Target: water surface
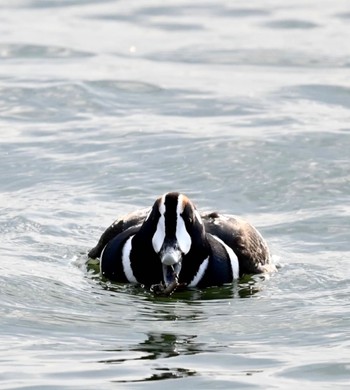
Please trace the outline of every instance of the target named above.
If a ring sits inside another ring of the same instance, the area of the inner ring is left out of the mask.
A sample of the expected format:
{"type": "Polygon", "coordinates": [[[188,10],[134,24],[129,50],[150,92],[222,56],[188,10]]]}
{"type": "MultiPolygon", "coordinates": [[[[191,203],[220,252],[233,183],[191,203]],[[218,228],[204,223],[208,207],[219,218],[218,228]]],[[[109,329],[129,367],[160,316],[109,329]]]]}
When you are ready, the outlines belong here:
{"type": "Polygon", "coordinates": [[[350,378],[349,221],[350,144],[349,13],[347,1],[309,1],[223,2],[155,1],[145,4],[135,1],[21,0],[0,3],[0,233],[1,251],[0,274],[0,387],[4,389],[26,389],[165,388],[295,389],[299,384],[309,389],[347,389],[350,378]],[[142,288],[106,283],[84,265],[87,251],[94,246],[103,230],[117,217],[136,208],[150,206],[161,193],[173,190],[185,192],[201,210],[215,210],[240,215],[255,224],[266,238],[282,269],[267,279],[245,279],[232,286],[177,293],[169,298],[156,298],[142,288]]]}

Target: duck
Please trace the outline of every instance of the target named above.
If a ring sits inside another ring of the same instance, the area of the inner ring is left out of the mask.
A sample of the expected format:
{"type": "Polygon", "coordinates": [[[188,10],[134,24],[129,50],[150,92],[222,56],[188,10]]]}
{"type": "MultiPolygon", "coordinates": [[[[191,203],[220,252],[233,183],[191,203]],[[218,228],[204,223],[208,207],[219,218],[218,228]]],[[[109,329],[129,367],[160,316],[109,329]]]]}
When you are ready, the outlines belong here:
{"type": "Polygon", "coordinates": [[[154,292],[168,294],[179,288],[202,288],[230,283],[246,274],[258,274],[276,271],[268,245],[258,230],[251,224],[238,216],[216,212],[199,212],[193,202],[184,194],[177,192],[169,192],[158,197],[151,208],[140,209],[123,216],[112,223],[101,236],[96,246],[89,251],[88,256],[92,259],[100,258],[100,269],[103,277],[116,282],[137,284],[150,287],[154,292]]]}

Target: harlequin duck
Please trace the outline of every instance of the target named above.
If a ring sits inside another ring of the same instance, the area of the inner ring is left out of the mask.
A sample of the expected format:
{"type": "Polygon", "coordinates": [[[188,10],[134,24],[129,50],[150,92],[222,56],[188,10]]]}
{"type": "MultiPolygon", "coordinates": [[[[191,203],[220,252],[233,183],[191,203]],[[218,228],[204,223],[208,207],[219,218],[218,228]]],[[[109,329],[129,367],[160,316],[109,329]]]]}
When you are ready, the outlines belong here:
{"type": "Polygon", "coordinates": [[[113,223],[102,235],[96,247],[90,250],[89,257],[93,258],[101,257],[101,274],[109,279],[120,282],[127,282],[152,286],[162,281],[167,289],[170,286],[206,287],[229,283],[243,274],[261,273],[275,270],[271,263],[268,246],[258,231],[247,222],[237,217],[215,213],[199,213],[194,205],[185,195],[175,192],[165,194],[156,200],[151,210],[144,209],[129,214],[113,223]]]}

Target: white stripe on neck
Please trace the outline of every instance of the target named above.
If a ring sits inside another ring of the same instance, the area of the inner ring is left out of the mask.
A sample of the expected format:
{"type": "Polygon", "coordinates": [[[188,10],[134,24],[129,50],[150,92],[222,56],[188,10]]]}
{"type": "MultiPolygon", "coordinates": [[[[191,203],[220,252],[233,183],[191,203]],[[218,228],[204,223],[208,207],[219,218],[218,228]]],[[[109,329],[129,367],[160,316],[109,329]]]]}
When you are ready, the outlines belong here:
{"type": "Polygon", "coordinates": [[[234,279],[238,279],[239,275],[239,264],[238,259],[236,255],[233,250],[218,237],[216,235],[212,235],[212,237],[222,244],[226,251],[228,255],[230,260],[233,278],[234,279]]]}
{"type": "Polygon", "coordinates": [[[122,263],[124,272],[126,277],[130,283],[138,284],[138,282],[133,273],[131,266],[130,258],[131,246],[131,241],[134,236],[135,235],[131,235],[125,243],[122,252],[122,263]]]}
{"type": "Polygon", "coordinates": [[[195,287],[200,282],[203,277],[208,266],[209,260],[209,255],[202,263],[199,268],[197,273],[193,279],[188,285],[188,287],[195,287]]]}

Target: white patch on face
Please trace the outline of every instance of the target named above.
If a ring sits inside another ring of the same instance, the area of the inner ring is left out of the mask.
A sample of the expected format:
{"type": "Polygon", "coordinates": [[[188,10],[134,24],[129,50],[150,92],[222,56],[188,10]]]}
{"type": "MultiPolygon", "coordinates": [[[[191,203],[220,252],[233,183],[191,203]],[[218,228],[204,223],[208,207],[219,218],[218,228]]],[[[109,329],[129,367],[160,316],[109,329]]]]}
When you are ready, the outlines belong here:
{"type": "Polygon", "coordinates": [[[183,195],[179,195],[177,207],[177,215],[176,236],[177,242],[180,249],[182,253],[187,254],[189,251],[191,247],[192,242],[191,237],[187,231],[184,220],[181,214],[184,210],[184,204],[185,206],[183,195]]]}
{"type": "Polygon", "coordinates": [[[183,216],[178,215],[178,217],[176,229],[176,237],[178,245],[180,249],[183,254],[187,254],[189,251],[191,247],[192,242],[191,237],[187,231],[186,228],[185,223],[182,217],[183,216]]]}
{"type": "Polygon", "coordinates": [[[208,266],[209,260],[209,255],[201,264],[197,272],[197,273],[193,279],[188,285],[188,287],[193,287],[197,286],[197,285],[203,277],[208,266]]]}
{"type": "MultiPolygon", "coordinates": [[[[178,246],[180,250],[183,254],[187,254],[191,247],[192,242],[191,237],[187,231],[183,217],[181,215],[184,210],[185,203],[184,196],[180,194],[178,198],[176,213],[176,239],[178,246]]],[[[154,249],[156,253],[159,253],[161,249],[164,242],[165,236],[165,198],[166,194],[161,197],[159,207],[159,211],[160,215],[156,230],[152,238],[152,244],[154,249]]]]}
{"type": "Polygon", "coordinates": [[[163,195],[160,202],[159,207],[160,217],[157,225],[156,230],[152,238],[152,244],[154,249],[156,253],[159,253],[164,241],[165,237],[165,216],[164,218],[165,210],[165,195],[163,195]]]}
{"type": "Polygon", "coordinates": [[[214,235],[211,236],[219,242],[219,243],[223,245],[229,257],[231,263],[231,267],[233,276],[233,279],[238,279],[239,275],[239,264],[238,259],[236,255],[232,249],[227,245],[218,237],[214,235]]]}
{"type": "Polygon", "coordinates": [[[131,266],[130,258],[131,246],[131,241],[134,236],[133,234],[125,243],[123,248],[122,255],[122,263],[124,272],[126,277],[130,283],[138,284],[138,282],[133,273],[131,266]]]}

